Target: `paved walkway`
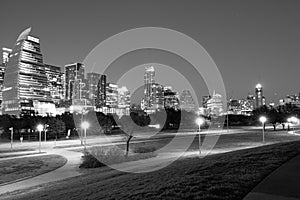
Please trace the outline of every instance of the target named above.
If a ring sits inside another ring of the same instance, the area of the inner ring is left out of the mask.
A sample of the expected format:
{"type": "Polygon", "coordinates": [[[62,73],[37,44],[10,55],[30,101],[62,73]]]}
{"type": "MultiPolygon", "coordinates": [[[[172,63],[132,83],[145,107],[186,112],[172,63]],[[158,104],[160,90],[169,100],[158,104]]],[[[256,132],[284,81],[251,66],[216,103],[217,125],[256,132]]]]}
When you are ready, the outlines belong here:
{"type": "Polygon", "coordinates": [[[277,169],[268,176],[251,191],[244,199],[245,200],[300,200],[300,155],[298,155],[277,169]]]}
{"type": "Polygon", "coordinates": [[[32,187],[51,182],[62,180],[67,178],[74,177],[80,175],[79,171],[78,170],[78,166],[80,163],[80,161],[82,153],[80,152],[69,151],[63,150],[50,150],[46,152],[49,154],[57,154],[62,156],[66,158],[67,162],[64,166],[59,168],[55,170],[38,176],[21,181],[6,185],[0,187],[0,195],[10,192],[18,190],[21,190],[32,187]]]}

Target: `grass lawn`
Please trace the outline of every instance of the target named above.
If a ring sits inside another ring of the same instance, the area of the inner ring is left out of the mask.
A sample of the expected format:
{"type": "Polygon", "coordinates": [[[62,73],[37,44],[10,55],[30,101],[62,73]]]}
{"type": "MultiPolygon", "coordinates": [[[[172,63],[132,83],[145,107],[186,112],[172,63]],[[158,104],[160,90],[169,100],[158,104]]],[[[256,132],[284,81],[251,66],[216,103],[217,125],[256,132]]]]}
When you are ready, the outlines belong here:
{"type": "Polygon", "coordinates": [[[0,164],[0,184],[3,184],[12,181],[25,178],[28,177],[36,176],[53,170],[65,164],[67,160],[63,157],[58,155],[45,155],[43,156],[30,157],[22,158],[18,158],[7,160],[1,161],[0,164]]]}
{"type": "Polygon", "coordinates": [[[300,153],[300,141],[289,142],[264,146],[255,148],[208,156],[202,159],[196,158],[185,158],[178,160],[169,166],[158,171],[142,174],[130,174],[104,168],[95,169],[91,170],[85,175],[59,182],[49,184],[35,192],[30,193],[20,196],[14,196],[13,199],[90,199],[185,199],[236,200],[241,199],[258,183],[265,177],[285,162],[300,153]]]}
{"type": "Polygon", "coordinates": [[[35,152],[29,153],[23,152],[25,153],[17,154],[13,154],[15,153],[9,154],[3,154],[5,155],[1,154],[3,155],[0,154],[0,159],[3,158],[7,158],[14,157],[23,156],[32,155],[41,154],[39,152],[35,152]]]}
{"type": "Polygon", "coordinates": [[[32,151],[35,149],[25,148],[21,148],[15,149],[16,148],[12,149],[12,151],[9,149],[4,149],[0,150],[0,156],[1,154],[1,153],[5,153],[18,152],[32,151]]]}

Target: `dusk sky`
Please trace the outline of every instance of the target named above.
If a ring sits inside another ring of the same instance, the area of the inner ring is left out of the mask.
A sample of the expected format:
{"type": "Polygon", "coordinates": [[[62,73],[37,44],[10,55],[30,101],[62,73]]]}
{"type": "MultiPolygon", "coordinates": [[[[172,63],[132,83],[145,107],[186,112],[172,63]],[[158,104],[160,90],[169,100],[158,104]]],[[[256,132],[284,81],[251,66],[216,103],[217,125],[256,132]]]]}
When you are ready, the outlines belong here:
{"type": "MultiPolygon", "coordinates": [[[[298,70],[300,66],[300,1],[273,1],[243,1],[239,0],[233,1],[140,1],[36,1],[28,0],[26,1],[2,1],[0,16],[0,47],[12,47],[21,31],[28,27],[32,27],[32,35],[40,38],[45,63],[62,66],[75,62],[82,62],[89,52],[98,44],[109,37],[126,30],[141,27],[162,27],[172,29],[183,33],[193,38],[203,46],[218,66],[224,81],[227,93],[227,97],[240,98],[246,97],[249,92],[253,94],[255,85],[259,82],[263,85],[267,102],[281,98],[288,94],[300,93],[300,82],[298,70]]],[[[201,96],[206,95],[205,86],[200,86],[203,90],[201,96]]],[[[139,59],[148,59],[135,56],[139,59]]],[[[140,79],[144,79],[142,73],[140,79]]]]}

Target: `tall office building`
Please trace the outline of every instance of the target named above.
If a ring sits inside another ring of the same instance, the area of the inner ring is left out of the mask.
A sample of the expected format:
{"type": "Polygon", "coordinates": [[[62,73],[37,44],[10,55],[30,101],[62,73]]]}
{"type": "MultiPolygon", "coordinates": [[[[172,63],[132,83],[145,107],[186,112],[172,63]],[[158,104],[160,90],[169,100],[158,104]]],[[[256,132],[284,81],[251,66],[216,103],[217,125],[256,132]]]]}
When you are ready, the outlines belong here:
{"type": "Polygon", "coordinates": [[[166,109],[170,108],[172,109],[179,110],[180,106],[179,96],[178,96],[177,92],[173,91],[171,86],[166,86],[162,89],[164,89],[164,106],[166,109]]]}
{"type": "Polygon", "coordinates": [[[207,101],[212,97],[209,95],[205,96],[202,96],[202,104],[203,108],[207,108],[207,101]]]}
{"type": "Polygon", "coordinates": [[[265,105],[265,99],[263,95],[263,88],[261,84],[257,84],[255,90],[255,108],[258,108],[264,105],[265,105]]]}
{"type": "Polygon", "coordinates": [[[153,83],[152,86],[154,99],[153,104],[153,108],[156,109],[163,109],[164,107],[164,91],[163,88],[165,87],[157,83],[153,83]]]}
{"type": "Polygon", "coordinates": [[[3,64],[0,64],[0,105],[2,100],[3,100],[2,96],[3,84],[5,72],[5,64],[1,63],[3,64]]]}
{"type": "Polygon", "coordinates": [[[81,90],[83,86],[84,74],[84,65],[80,63],[75,63],[71,64],[65,65],[65,98],[66,100],[70,100],[72,103],[72,99],[76,98],[75,99],[80,97],[82,93],[81,94],[82,91],[81,90]]]}
{"type": "Polygon", "coordinates": [[[106,86],[106,103],[107,111],[104,112],[107,113],[116,113],[116,109],[118,108],[118,85],[116,84],[111,83],[107,83],[106,86]]]}
{"type": "Polygon", "coordinates": [[[0,105],[3,99],[2,95],[3,85],[4,78],[5,72],[5,66],[6,64],[9,60],[9,56],[11,55],[12,49],[6,48],[2,48],[2,64],[0,64],[0,105]]]}
{"type": "Polygon", "coordinates": [[[45,68],[40,48],[40,42],[38,38],[30,36],[31,28],[28,28],[20,34],[12,51],[6,66],[3,87],[3,99],[2,106],[3,114],[16,115],[16,116],[25,115],[41,114],[44,113],[51,112],[52,106],[50,100],[50,92],[47,86],[47,77],[45,73],[45,68]]]}
{"type": "Polygon", "coordinates": [[[106,79],[105,75],[102,75],[98,73],[92,72],[91,73],[87,73],[88,87],[89,94],[89,98],[94,106],[99,105],[100,102],[103,101],[105,95],[106,79]],[[100,101],[98,98],[98,97],[101,99],[100,101]],[[99,90],[98,88],[99,86],[99,90]],[[99,91],[99,95],[98,93],[99,91]]]}
{"type": "Polygon", "coordinates": [[[48,87],[50,91],[50,95],[52,100],[56,103],[60,103],[58,102],[64,99],[64,75],[61,70],[61,67],[47,64],[45,64],[45,73],[47,77],[48,81],[48,87]]]}
{"type": "Polygon", "coordinates": [[[180,105],[181,109],[189,112],[198,110],[196,109],[196,105],[192,96],[189,90],[185,90],[181,93],[180,98],[180,105]]]}
{"type": "Polygon", "coordinates": [[[209,114],[211,115],[218,116],[222,114],[223,112],[223,104],[222,95],[217,93],[214,91],[212,96],[211,97],[207,102],[207,109],[209,114]]]}
{"type": "Polygon", "coordinates": [[[4,48],[6,47],[2,48],[2,63],[5,64],[9,61],[9,56],[11,55],[12,49],[8,48],[4,48]]]}
{"type": "Polygon", "coordinates": [[[148,66],[145,68],[144,81],[144,106],[146,109],[150,109],[153,108],[153,105],[155,101],[154,91],[153,90],[153,86],[155,82],[155,71],[153,66],[148,66]]]}
{"type": "Polygon", "coordinates": [[[122,87],[117,89],[118,91],[118,109],[117,114],[120,115],[129,115],[130,111],[130,93],[128,89],[124,86],[122,87]]]}
{"type": "Polygon", "coordinates": [[[107,85],[106,80],[106,75],[101,75],[100,79],[97,84],[96,98],[95,105],[96,109],[102,108],[106,106],[106,83],[107,85]]]}

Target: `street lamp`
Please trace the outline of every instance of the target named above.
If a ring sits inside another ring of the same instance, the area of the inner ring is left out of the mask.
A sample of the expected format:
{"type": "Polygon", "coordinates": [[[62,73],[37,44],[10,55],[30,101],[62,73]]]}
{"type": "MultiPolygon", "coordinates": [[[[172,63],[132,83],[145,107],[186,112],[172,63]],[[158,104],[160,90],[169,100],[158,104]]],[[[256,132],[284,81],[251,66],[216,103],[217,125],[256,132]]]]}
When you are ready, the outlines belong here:
{"type": "Polygon", "coordinates": [[[87,121],[83,121],[81,125],[81,126],[84,130],[84,145],[86,148],[86,131],[89,127],[90,125],[87,121]]]}
{"type": "Polygon", "coordinates": [[[45,138],[44,139],[46,144],[47,129],[49,126],[48,124],[45,124],[45,128],[44,132],[45,138]]]}
{"type": "Polygon", "coordinates": [[[290,124],[297,124],[299,121],[299,119],[293,116],[287,119],[288,123],[288,129],[290,129],[290,124]]]}
{"type": "Polygon", "coordinates": [[[44,126],[41,124],[40,123],[37,127],[37,129],[39,132],[39,153],[41,153],[41,133],[43,130],[44,126]]]}
{"type": "Polygon", "coordinates": [[[262,128],[263,138],[263,143],[265,143],[265,139],[264,130],[265,121],[266,123],[267,119],[265,116],[261,116],[259,119],[259,120],[262,124],[262,128]]]}
{"type": "Polygon", "coordinates": [[[201,125],[204,123],[204,119],[202,117],[198,117],[196,120],[197,125],[198,123],[199,135],[199,156],[201,153],[201,137],[200,133],[201,129],[201,125]]]}

